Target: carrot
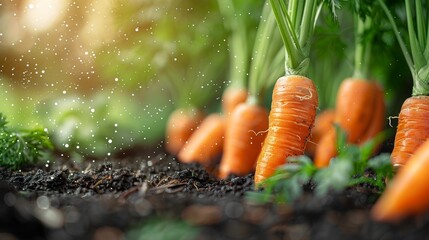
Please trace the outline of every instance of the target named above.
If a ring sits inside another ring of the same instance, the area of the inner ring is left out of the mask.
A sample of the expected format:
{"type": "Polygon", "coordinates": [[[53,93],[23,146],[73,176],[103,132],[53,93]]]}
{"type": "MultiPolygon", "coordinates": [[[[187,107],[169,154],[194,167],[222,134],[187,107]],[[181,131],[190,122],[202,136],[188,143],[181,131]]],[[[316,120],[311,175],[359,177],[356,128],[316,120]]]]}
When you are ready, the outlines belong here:
{"type": "MultiPolygon", "coordinates": [[[[347,142],[354,144],[361,144],[375,136],[382,131],[384,124],[384,118],[385,110],[383,92],[380,86],[376,83],[357,78],[350,78],[343,81],[338,91],[334,122],[338,124],[347,134],[347,142]]],[[[317,167],[324,167],[328,165],[331,158],[337,156],[336,143],[336,135],[335,131],[331,131],[327,136],[324,136],[317,147],[314,162],[317,167]]]]}
{"type": "Polygon", "coordinates": [[[391,157],[392,163],[397,166],[401,166],[405,164],[419,146],[429,138],[429,96],[417,96],[408,98],[403,104],[399,116],[399,122],[395,138],[394,148],[391,157]]]}
{"type": "Polygon", "coordinates": [[[221,160],[219,176],[221,178],[226,178],[229,174],[244,175],[249,173],[254,170],[257,158],[260,152],[262,144],[265,138],[268,125],[268,113],[265,107],[255,104],[243,103],[238,106],[230,117],[229,123],[225,136],[224,152],[221,160]]]}
{"type": "Polygon", "coordinates": [[[390,22],[413,78],[413,83],[412,96],[405,100],[400,111],[399,118],[399,122],[395,137],[395,142],[393,151],[391,157],[392,164],[399,166],[404,166],[420,145],[429,138],[429,82],[426,80],[429,79],[429,55],[427,54],[429,43],[429,37],[426,33],[429,26],[427,19],[429,11],[423,7],[422,0],[414,0],[415,6],[411,6],[411,1],[405,1],[408,32],[410,44],[411,56],[399,32],[394,19],[384,2],[380,0],[378,2],[384,11],[387,17],[390,22]]]}
{"type": "Polygon", "coordinates": [[[268,112],[265,106],[262,104],[265,96],[265,89],[274,81],[266,81],[266,79],[278,78],[282,74],[281,70],[284,60],[284,53],[280,50],[282,45],[279,33],[277,32],[275,19],[267,2],[264,7],[260,21],[255,41],[254,48],[249,76],[249,93],[246,102],[239,105],[232,113],[228,122],[228,126],[226,131],[224,148],[219,171],[219,178],[226,178],[229,174],[233,174],[242,176],[254,171],[257,159],[267,132],[268,126],[268,112]]]}
{"type": "Polygon", "coordinates": [[[240,104],[245,102],[247,98],[248,92],[246,88],[232,87],[228,87],[224,92],[222,98],[222,109],[225,115],[229,117],[234,109],[240,104]]]}
{"type": "Polygon", "coordinates": [[[385,118],[386,108],[384,98],[384,91],[382,87],[378,84],[374,82],[374,90],[375,100],[373,112],[372,119],[371,123],[366,130],[366,131],[357,142],[358,144],[362,144],[369,140],[373,138],[378,134],[383,131],[385,123],[385,118]]]}
{"type": "Polygon", "coordinates": [[[429,188],[429,179],[428,175],[429,169],[429,139],[427,139],[415,152],[409,159],[406,165],[401,168],[393,179],[389,184],[386,190],[374,206],[371,212],[374,219],[380,221],[387,221],[394,222],[408,216],[420,214],[429,210],[429,195],[427,191],[429,188]]]}
{"type": "MultiPolygon", "coordinates": [[[[352,77],[343,80],[339,87],[336,98],[336,102],[334,122],[346,133],[347,139],[347,143],[356,144],[362,144],[366,141],[374,137],[383,130],[384,124],[385,107],[384,100],[384,93],[380,85],[373,81],[369,81],[372,47],[374,36],[367,33],[375,30],[376,28],[372,18],[375,14],[367,14],[364,19],[359,12],[359,8],[354,12],[356,21],[355,26],[354,71],[352,77]]],[[[337,134],[335,130],[326,135],[317,147],[314,159],[315,165],[319,167],[324,167],[328,165],[331,159],[338,154],[338,150],[336,146],[337,134]]]]}
{"type": "Polygon", "coordinates": [[[265,179],[273,174],[276,168],[286,162],[287,157],[305,154],[303,153],[313,124],[315,119],[318,102],[317,90],[314,84],[310,79],[303,76],[295,75],[290,75],[277,80],[273,91],[271,109],[269,116],[269,130],[261,151],[257,161],[255,176],[255,183],[259,184],[265,179]]]}
{"type": "Polygon", "coordinates": [[[347,141],[351,143],[355,143],[361,140],[361,138],[370,125],[375,110],[373,107],[376,101],[375,87],[373,83],[362,79],[349,78],[343,81],[338,91],[336,105],[336,111],[335,122],[347,133],[347,141]]]}
{"type": "MultiPolygon", "coordinates": [[[[265,179],[273,175],[277,167],[287,162],[288,157],[303,154],[314,123],[318,106],[318,96],[316,88],[312,80],[307,78],[310,61],[310,48],[318,16],[322,5],[318,5],[318,1],[312,0],[291,0],[286,4],[284,0],[270,0],[271,5],[283,43],[285,54],[285,76],[278,79],[274,87],[272,95],[271,110],[269,114],[269,124],[268,133],[260,153],[258,157],[254,179],[256,187],[259,187],[265,179]]],[[[331,9],[335,16],[335,7],[329,9],[331,9]]]]}
{"type": "Polygon", "coordinates": [[[320,141],[323,135],[327,134],[333,126],[335,114],[335,110],[333,109],[327,109],[316,116],[315,122],[311,132],[310,138],[306,146],[305,153],[310,156],[314,156],[315,155],[316,147],[320,141]]]}
{"type": "Polygon", "coordinates": [[[166,138],[165,146],[167,151],[171,154],[176,155],[180,150],[196,128],[200,124],[203,119],[204,115],[201,111],[191,108],[193,109],[178,109],[171,113],[167,122],[166,133],[166,138]]]}
{"type": "Polygon", "coordinates": [[[213,165],[216,158],[220,156],[223,147],[225,130],[226,124],[226,120],[224,116],[219,114],[214,113],[206,117],[203,121],[198,128],[191,136],[187,142],[179,152],[178,157],[181,162],[186,163],[197,162],[204,166],[209,166],[213,165]]]}
{"type": "Polygon", "coordinates": [[[320,168],[325,167],[329,165],[330,160],[338,154],[336,146],[336,138],[337,140],[336,129],[332,128],[321,138],[317,147],[316,147],[314,159],[314,163],[316,167],[320,168]]]}

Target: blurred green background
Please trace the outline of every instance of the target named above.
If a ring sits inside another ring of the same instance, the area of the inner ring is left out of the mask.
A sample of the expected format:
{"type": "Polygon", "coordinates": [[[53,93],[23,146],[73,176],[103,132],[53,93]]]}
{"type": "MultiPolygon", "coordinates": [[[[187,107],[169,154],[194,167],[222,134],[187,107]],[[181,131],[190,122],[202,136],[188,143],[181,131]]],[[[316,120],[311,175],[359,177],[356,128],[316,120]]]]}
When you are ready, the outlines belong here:
{"type": "MultiPolygon", "coordinates": [[[[12,127],[20,128],[43,127],[48,129],[56,146],[60,151],[96,157],[107,157],[136,146],[161,146],[167,117],[175,108],[188,105],[196,106],[209,112],[218,110],[222,91],[229,84],[228,73],[228,31],[224,29],[223,18],[219,11],[216,0],[117,0],[113,1],[93,0],[13,0],[0,2],[0,97],[2,101],[0,112],[5,114],[12,127]]],[[[334,106],[336,89],[341,79],[351,74],[353,23],[345,9],[339,18],[340,24],[334,22],[327,16],[322,15],[315,36],[311,75],[320,90],[320,109],[334,106]]],[[[383,30],[380,34],[380,48],[375,49],[374,76],[385,86],[389,115],[397,115],[402,101],[411,94],[411,77],[388,25],[383,25],[383,30]]],[[[263,1],[241,1],[244,6],[240,11],[248,17],[249,29],[256,30],[263,1]]]]}

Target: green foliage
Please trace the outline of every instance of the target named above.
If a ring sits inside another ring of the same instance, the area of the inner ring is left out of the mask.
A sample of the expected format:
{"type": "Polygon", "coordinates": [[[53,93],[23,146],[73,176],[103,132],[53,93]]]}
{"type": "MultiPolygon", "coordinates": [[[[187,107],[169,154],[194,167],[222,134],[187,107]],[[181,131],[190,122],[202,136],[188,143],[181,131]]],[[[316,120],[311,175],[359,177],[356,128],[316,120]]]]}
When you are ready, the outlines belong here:
{"type": "Polygon", "coordinates": [[[278,168],[273,176],[267,179],[261,184],[263,190],[256,192],[247,192],[247,199],[253,202],[262,203],[272,201],[279,203],[286,203],[291,202],[301,196],[303,192],[303,185],[312,181],[316,186],[314,191],[317,197],[325,196],[331,192],[337,192],[342,191],[348,187],[366,183],[378,188],[379,191],[383,191],[385,187],[385,178],[393,178],[393,167],[390,162],[390,156],[387,154],[382,154],[370,159],[375,146],[386,137],[385,133],[381,134],[373,139],[359,146],[346,143],[346,134],[337,126],[338,137],[337,142],[338,156],[332,159],[329,166],[324,168],[318,169],[307,156],[290,157],[288,162],[278,168]],[[371,172],[374,174],[367,174],[371,172]]]}
{"type": "Polygon", "coordinates": [[[52,147],[50,140],[46,131],[40,128],[29,130],[13,131],[8,128],[6,118],[3,114],[0,113],[0,166],[1,166],[13,169],[17,169],[27,165],[37,163],[42,155],[42,152],[52,147]]]}
{"type": "Polygon", "coordinates": [[[158,240],[181,240],[194,239],[198,233],[198,230],[190,225],[183,221],[175,220],[155,219],[151,219],[151,220],[142,224],[127,232],[126,239],[139,240],[149,239],[158,240]]]}

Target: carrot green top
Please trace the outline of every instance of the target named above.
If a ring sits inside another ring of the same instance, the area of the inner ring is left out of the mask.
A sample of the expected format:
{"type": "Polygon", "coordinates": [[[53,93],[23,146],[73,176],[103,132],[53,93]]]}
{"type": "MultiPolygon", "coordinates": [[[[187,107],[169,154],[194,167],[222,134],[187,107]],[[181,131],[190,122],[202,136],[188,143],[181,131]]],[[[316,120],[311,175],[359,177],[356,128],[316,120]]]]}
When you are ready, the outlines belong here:
{"type": "Polygon", "coordinates": [[[271,84],[274,84],[275,80],[284,73],[283,69],[281,67],[284,61],[284,52],[281,51],[282,43],[280,35],[276,28],[276,21],[267,0],[264,6],[256,35],[249,75],[249,91],[248,102],[252,103],[261,104],[265,91],[271,84]]]}
{"type": "Polygon", "coordinates": [[[373,27],[372,24],[373,23],[372,19],[368,16],[364,19],[359,16],[355,13],[355,43],[354,70],[353,77],[364,79],[369,79],[369,70],[371,54],[372,46],[373,35],[366,37],[362,36],[365,34],[373,27]]]}
{"type": "Polygon", "coordinates": [[[429,24],[426,18],[429,13],[427,6],[424,8],[421,0],[415,0],[414,10],[410,0],[405,0],[407,22],[408,34],[411,52],[411,56],[402,38],[392,15],[383,0],[378,0],[378,2],[386,14],[391,24],[405,58],[413,77],[413,88],[412,95],[417,96],[422,95],[429,96],[429,24]],[[415,19],[413,17],[413,11],[415,14],[415,19]],[[424,9],[427,11],[425,16],[424,9]],[[417,26],[415,28],[415,20],[417,26]]]}
{"type": "Polygon", "coordinates": [[[249,64],[249,35],[245,19],[246,14],[239,11],[244,6],[236,6],[238,5],[249,4],[244,1],[218,0],[219,9],[224,19],[224,23],[225,27],[230,33],[228,40],[230,62],[229,79],[234,86],[241,88],[246,88],[247,82],[246,83],[249,64]]]}
{"type": "Polygon", "coordinates": [[[286,75],[301,75],[306,76],[308,72],[310,47],[313,34],[318,14],[321,8],[317,6],[317,0],[289,0],[287,7],[284,0],[270,0],[271,4],[285,48],[286,54],[285,65],[286,75]]]}

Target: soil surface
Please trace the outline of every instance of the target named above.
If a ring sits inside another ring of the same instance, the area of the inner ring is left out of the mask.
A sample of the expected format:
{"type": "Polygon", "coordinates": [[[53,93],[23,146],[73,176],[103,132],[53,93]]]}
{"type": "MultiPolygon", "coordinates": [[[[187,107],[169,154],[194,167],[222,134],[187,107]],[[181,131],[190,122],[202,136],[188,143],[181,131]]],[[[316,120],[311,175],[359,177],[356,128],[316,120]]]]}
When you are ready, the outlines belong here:
{"type": "Polygon", "coordinates": [[[369,210],[378,196],[373,190],[363,187],[356,187],[322,198],[314,196],[308,186],[305,195],[290,205],[255,205],[246,200],[245,193],[253,190],[253,176],[231,177],[226,180],[218,180],[210,175],[198,165],[185,165],[177,162],[175,158],[160,151],[153,151],[124,158],[71,164],[60,159],[55,163],[26,170],[14,171],[0,168],[0,239],[100,239],[104,240],[117,239],[365,239],[429,239],[429,215],[406,220],[395,225],[374,222],[370,219],[369,210]]]}

